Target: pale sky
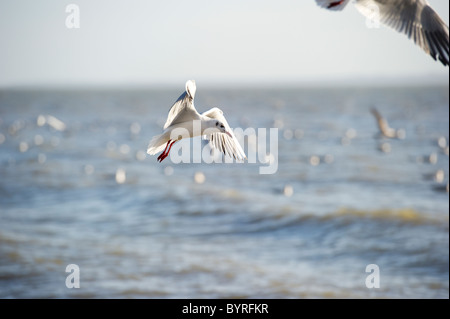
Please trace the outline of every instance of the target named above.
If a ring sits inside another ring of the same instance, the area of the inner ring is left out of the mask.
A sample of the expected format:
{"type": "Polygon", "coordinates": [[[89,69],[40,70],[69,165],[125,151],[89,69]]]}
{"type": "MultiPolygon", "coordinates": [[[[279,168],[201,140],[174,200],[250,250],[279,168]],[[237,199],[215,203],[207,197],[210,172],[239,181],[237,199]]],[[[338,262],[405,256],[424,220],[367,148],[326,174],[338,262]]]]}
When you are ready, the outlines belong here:
{"type": "MultiPolygon", "coordinates": [[[[343,12],[331,12],[318,7],[314,0],[192,0],[188,1],[174,0],[157,1],[149,0],[0,0],[0,87],[35,86],[111,86],[183,85],[188,78],[202,82],[202,86],[224,84],[245,85],[273,84],[369,82],[374,81],[441,83],[448,84],[449,68],[433,60],[404,35],[385,27],[377,29],[366,27],[366,20],[351,3],[343,12]],[[80,29],[66,28],[66,6],[72,3],[78,5],[80,12],[80,29]]],[[[432,6],[448,25],[449,19],[449,0],[428,0],[432,6]]]]}

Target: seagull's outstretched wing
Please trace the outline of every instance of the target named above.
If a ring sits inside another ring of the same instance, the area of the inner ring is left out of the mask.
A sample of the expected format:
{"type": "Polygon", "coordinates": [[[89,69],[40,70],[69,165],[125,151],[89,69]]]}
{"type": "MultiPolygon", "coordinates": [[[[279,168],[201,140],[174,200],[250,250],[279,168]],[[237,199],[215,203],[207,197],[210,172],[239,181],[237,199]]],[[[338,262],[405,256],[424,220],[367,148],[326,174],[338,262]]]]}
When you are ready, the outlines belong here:
{"type": "Polygon", "coordinates": [[[165,124],[164,129],[168,128],[170,126],[184,122],[192,121],[196,119],[199,119],[199,115],[194,106],[194,99],[196,90],[196,86],[195,81],[191,80],[186,82],[186,88],[185,92],[181,95],[173,105],[170,110],[165,124]]]}
{"type": "Polygon", "coordinates": [[[375,116],[380,131],[383,136],[390,138],[395,138],[396,136],[396,130],[390,127],[387,120],[381,115],[377,109],[373,108],[369,111],[375,116]]]}
{"type": "Polygon", "coordinates": [[[208,136],[209,139],[212,146],[216,148],[225,154],[237,160],[242,161],[246,159],[246,155],[233,132],[230,127],[223,114],[222,110],[216,107],[215,107],[201,114],[209,118],[218,120],[224,124],[226,131],[230,133],[231,137],[223,133],[214,133],[208,136]]]}
{"type": "Polygon", "coordinates": [[[430,6],[427,1],[423,0],[358,0],[356,4],[357,9],[365,16],[374,18],[374,7],[379,12],[380,22],[400,32],[405,34],[435,60],[439,59],[445,66],[449,66],[449,28],[436,12],[430,6]]]}

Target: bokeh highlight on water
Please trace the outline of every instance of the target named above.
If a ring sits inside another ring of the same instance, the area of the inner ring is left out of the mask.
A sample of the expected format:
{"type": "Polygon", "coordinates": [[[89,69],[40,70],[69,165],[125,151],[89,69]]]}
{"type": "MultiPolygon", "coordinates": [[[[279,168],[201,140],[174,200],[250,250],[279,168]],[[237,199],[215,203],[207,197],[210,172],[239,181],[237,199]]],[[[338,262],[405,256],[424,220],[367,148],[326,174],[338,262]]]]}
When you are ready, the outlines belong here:
{"type": "MultiPolygon", "coordinates": [[[[278,171],[272,175],[259,175],[260,164],[172,164],[169,157],[161,164],[144,153],[150,138],[160,132],[170,106],[180,94],[180,90],[158,89],[118,91],[112,90],[2,90],[0,97],[0,298],[449,298],[449,226],[448,171],[449,102],[448,87],[379,88],[202,89],[199,82],[195,105],[200,112],[214,106],[222,108],[232,127],[279,128],[278,171]],[[376,108],[392,126],[403,130],[402,138],[390,139],[381,137],[371,108],[376,108]],[[69,263],[80,267],[80,288],[68,289],[65,283],[69,263]],[[369,263],[380,267],[380,288],[368,289],[365,284],[369,263]]],[[[243,140],[246,151],[253,146],[243,140]]]]}

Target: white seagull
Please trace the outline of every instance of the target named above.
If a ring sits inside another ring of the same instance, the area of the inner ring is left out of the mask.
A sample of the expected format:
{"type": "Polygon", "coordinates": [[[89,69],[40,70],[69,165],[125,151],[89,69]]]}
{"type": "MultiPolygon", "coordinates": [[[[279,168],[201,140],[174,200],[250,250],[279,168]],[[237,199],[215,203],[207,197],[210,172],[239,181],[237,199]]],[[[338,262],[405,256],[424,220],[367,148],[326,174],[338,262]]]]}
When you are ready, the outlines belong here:
{"type": "Polygon", "coordinates": [[[177,100],[173,105],[170,110],[165,124],[163,133],[153,137],[148,146],[147,153],[153,155],[163,151],[157,158],[161,163],[169,154],[174,143],[184,138],[190,138],[198,136],[203,136],[209,139],[211,145],[225,154],[238,160],[242,161],[247,158],[237,139],[233,133],[224,116],[222,110],[215,107],[201,114],[198,113],[194,105],[194,98],[196,90],[196,86],[195,81],[191,80],[186,82],[186,90],[177,100]],[[177,128],[184,132],[188,132],[188,136],[185,134],[177,135],[177,128]],[[196,130],[195,121],[199,124],[196,130]]]}
{"type": "MultiPolygon", "coordinates": [[[[355,6],[363,15],[369,18],[375,18],[375,14],[379,14],[380,22],[400,32],[405,34],[435,60],[439,59],[445,67],[449,65],[449,28],[436,12],[434,11],[426,0],[355,0],[355,6]]],[[[347,5],[350,0],[316,0],[318,5],[325,8],[336,11],[341,10],[347,5]]]]}

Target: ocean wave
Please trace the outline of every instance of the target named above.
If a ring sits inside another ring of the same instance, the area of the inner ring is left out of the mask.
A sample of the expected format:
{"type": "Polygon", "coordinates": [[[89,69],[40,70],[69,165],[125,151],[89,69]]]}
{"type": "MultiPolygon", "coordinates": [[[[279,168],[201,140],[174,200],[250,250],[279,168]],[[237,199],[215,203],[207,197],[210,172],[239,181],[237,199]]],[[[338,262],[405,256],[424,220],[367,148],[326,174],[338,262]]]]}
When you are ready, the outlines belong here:
{"type": "Polygon", "coordinates": [[[347,219],[365,219],[379,221],[400,222],[400,223],[421,225],[426,224],[434,224],[448,227],[449,220],[448,215],[434,215],[423,213],[411,208],[391,209],[364,210],[349,208],[341,208],[336,211],[319,217],[319,219],[324,220],[347,219]]]}

